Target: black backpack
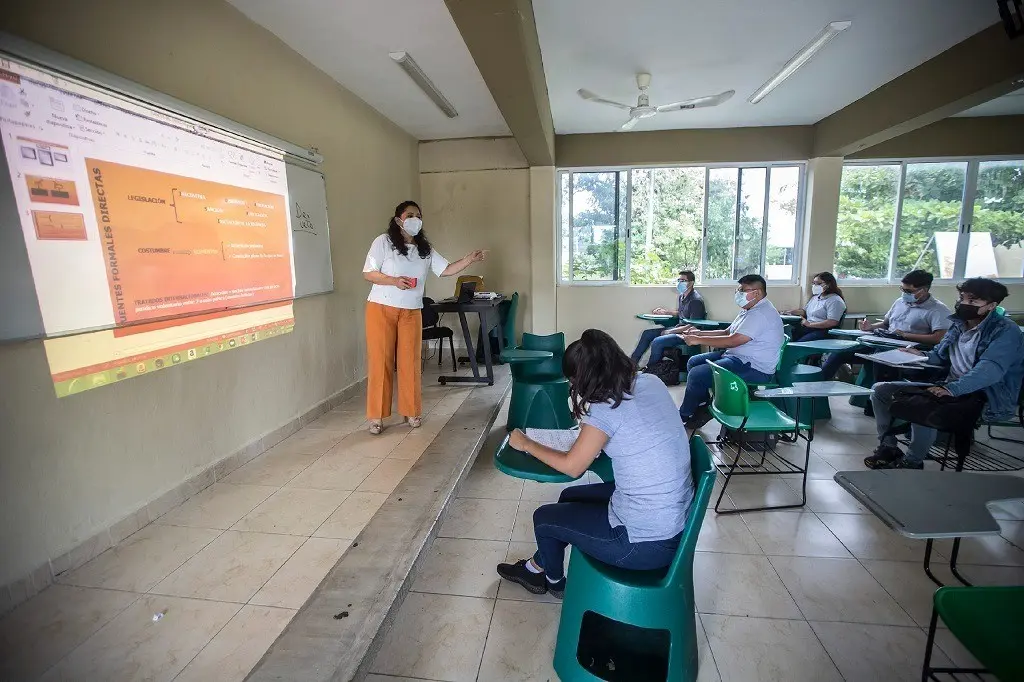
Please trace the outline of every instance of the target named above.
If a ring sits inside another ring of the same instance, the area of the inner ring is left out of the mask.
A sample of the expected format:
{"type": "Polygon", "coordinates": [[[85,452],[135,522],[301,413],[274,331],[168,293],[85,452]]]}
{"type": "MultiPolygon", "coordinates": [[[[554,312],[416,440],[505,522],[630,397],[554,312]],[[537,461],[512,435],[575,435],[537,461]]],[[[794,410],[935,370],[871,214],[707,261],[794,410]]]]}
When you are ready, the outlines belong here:
{"type": "Polygon", "coordinates": [[[651,374],[657,377],[667,386],[674,386],[679,384],[679,377],[681,370],[680,356],[679,349],[675,348],[668,350],[663,359],[646,367],[643,372],[647,374],[651,374]]]}

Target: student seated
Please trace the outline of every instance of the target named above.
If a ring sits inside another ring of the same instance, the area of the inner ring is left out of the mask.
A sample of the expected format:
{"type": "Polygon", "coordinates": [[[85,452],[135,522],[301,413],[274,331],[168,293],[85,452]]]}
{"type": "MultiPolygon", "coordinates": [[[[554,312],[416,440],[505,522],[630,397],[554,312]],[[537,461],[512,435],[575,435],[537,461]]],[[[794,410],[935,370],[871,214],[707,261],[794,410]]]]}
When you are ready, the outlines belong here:
{"type": "Polygon", "coordinates": [[[675,413],[675,405],[666,387],[654,375],[637,374],[635,365],[608,334],[591,328],[565,350],[562,369],[569,380],[573,414],[583,420],[577,439],[568,452],[560,452],[532,440],[519,430],[512,431],[509,445],[572,477],[581,477],[602,450],[610,457],[616,482],[569,487],[561,492],[558,503],[541,506],[533,513],[537,550],[532,558],[496,566],[499,577],[519,584],[532,593],[562,597],[565,588],[564,556],[567,545],[605,563],[625,569],[648,570],[669,566],[675,555],[694,494],[687,436],[675,413]]]}
{"type": "Polygon", "coordinates": [[[822,272],[815,275],[812,280],[812,296],[803,308],[786,312],[784,314],[797,315],[804,318],[800,325],[793,328],[793,341],[813,341],[827,338],[830,330],[838,327],[847,308],[842,291],[832,273],[822,272]]]}
{"type": "MultiPolygon", "coordinates": [[[[1005,286],[991,279],[976,278],[967,280],[958,286],[959,297],[949,330],[936,348],[926,355],[928,364],[939,365],[949,370],[946,379],[938,384],[895,382],[875,384],[872,400],[880,444],[873,455],[865,459],[865,465],[874,469],[922,469],[924,460],[936,438],[936,430],[912,424],[910,446],[905,456],[899,449],[894,436],[886,435],[891,425],[890,407],[897,391],[908,386],[930,386],[929,391],[937,397],[951,396],[959,397],[983,390],[986,398],[984,418],[995,421],[1010,418],[1015,414],[1024,374],[1024,335],[1012,320],[992,312],[1009,295],[1005,286]]],[[[924,355],[922,351],[911,349],[913,353],[924,355]]]]}
{"type": "MultiPolygon", "coordinates": [[[[677,282],[678,301],[676,309],[655,308],[652,313],[658,315],[676,315],[679,319],[706,320],[706,307],[701,294],[694,289],[695,275],[691,270],[681,270],[677,282]]],[[[662,327],[651,328],[643,331],[631,357],[638,364],[649,347],[651,352],[648,364],[653,364],[661,360],[666,349],[684,345],[678,334],[681,327],[666,329],[662,327]]]]}
{"type": "MultiPolygon", "coordinates": [[[[939,344],[950,325],[950,310],[945,304],[929,294],[933,279],[932,274],[922,270],[914,270],[904,276],[901,283],[901,297],[894,302],[882,321],[874,323],[862,319],[860,329],[866,332],[882,330],[899,339],[930,345],[939,344]]],[[[822,380],[832,380],[841,366],[854,360],[856,353],[864,353],[863,347],[844,352],[830,354],[822,366],[822,380]]]]}
{"type": "Polygon", "coordinates": [[[747,275],[738,280],[735,302],[742,310],[727,330],[699,331],[691,327],[681,333],[684,342],[690,345],[703,345],[717,350],[690,358],[688,362],[686,388],[679,414],[688,429],[697,429],[710,419],[706,406],[713,383],[711,367],[706,364],[711,359],[751,383],[768,382],[774,374],[785,336],[783,323],[777,310],[767,298],[765,279],[758,275],[747,275]]]}

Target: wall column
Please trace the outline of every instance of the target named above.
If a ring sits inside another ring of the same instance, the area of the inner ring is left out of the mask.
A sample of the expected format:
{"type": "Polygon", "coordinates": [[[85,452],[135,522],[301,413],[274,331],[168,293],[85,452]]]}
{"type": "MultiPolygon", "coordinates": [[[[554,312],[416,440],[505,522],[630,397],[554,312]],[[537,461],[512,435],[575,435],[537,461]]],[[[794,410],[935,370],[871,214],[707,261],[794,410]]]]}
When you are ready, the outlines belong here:
{"type": "Polygon", "coordinates": [[[531,277],[531,329],[534,334],[550,334],[556,332],[556,270],[555,255],[556,175],[554,166],[530,167],[530,245],[531,277]]]}
{"type": "Polygon", "coordinates": [[[802,247],[803,278],[800,285],[809,296],[809,281],[814,273],[833,270],[834,263],[839,197],[843,163],[843,157],[820,157],[810,159],[808,165],[805,220],[802,247]]]}

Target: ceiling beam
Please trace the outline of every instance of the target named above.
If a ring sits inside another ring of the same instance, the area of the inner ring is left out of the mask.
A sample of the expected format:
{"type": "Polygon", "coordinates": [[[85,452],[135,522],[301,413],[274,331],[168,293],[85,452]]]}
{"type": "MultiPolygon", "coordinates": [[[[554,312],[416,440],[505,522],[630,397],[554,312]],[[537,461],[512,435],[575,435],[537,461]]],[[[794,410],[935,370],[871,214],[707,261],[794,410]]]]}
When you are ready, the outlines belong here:
{"type": "Polygon", "coordinates": [[[884,142],[998,97],[1024,86],[1024,38],[1010,40],[1001,22],[977,33],[818,122],[815,127],[814,156],[845,156],[884,142]]]}
{"type": "Polygon", "coordinates": [[[530,166],[554,166],[554,130],[532,4],[532,0],[445,0],[447,7],[498,107],[530,166]]]}

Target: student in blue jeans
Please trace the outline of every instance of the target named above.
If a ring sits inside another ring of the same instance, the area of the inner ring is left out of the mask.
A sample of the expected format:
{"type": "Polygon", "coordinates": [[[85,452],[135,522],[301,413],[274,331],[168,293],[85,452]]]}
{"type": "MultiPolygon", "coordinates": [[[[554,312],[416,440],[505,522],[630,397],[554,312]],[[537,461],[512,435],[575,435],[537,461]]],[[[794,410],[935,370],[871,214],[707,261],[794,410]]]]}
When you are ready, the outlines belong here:
{"type": "Polygon", "coordinates": [[[738,280],[735,302],[741,311],[728,329],[702,332],[691,327],[683,332],[684,341],[689,345],[701,345],[713,348],[712,352],[692,357],[688,362],[686,388],[679,414],[688,429],[695,430],[711,419],[707,407],[713,382],[712,368],[706,364],[710,360],[731,371],[748,383],[768,382],[774,374],[784,339],[784,324],[774,305],[767,299],[766,282],[760,275],[747,275],[738,280]]]}
{"type": "MultiPolygon", "coordinates": [[[[679,319],[702,320],[706,318],[706,307],[701,294],[694,289],[695,273],[689,270],[681,270],[677,282],[678,301],[676,310],[655,307],[652,314],[674,315],[679,319]]],[[[678,334],[682,327],[678,327],[666,329],[659,326],[647,329],[642,332],[637,345],[631,355],[632,361],[639,363],[645,352],[650,348],[649,366],[659,362],[667,349],[682,346],[683,342],[678,334]]]]}
{"type": "Polygon", "coordinates": [[[606,332],[590,329],[566,349],[562,370],[569,380],[573,414],[582,421],[578,436],[567,453],[540,443],[544,431],[532,432],[533,439],[517,429],[509,436],[511,446],[572,477],[580,478],[603,449],[611,460],[615,482],[565,488],[557,503],[538,507],[533,516],[537,549],[532,558],[497,565],[499,577],[518,584],[534,594],[550,593],[560,599],[565,589],[564,556],[567,545],[605,563],[625,569],[648,570],[668,566],[675,556],[694,494],[687,435],[676,415],[674,402],[665,385],[653,375],[637,374],[635,365],[606,332]]]}
{"type": "MultiPolygon", "coordinates": [[[[876,383],[871,397],[880,444],[873,454],[863,461],[871,469],[923,469],[925,459],[937,435],[936,430],[914,424],[911,429],[910,445],[905,455],[899,448],[895,436],[888,434],[892,426],[890,410],[897,393],[908,386],[925,386],[937,398],[960,397],[979,392],[986,394],[984,418],[989,421],[1000,421],[1013,418],[1016,412],[1024,373],[1024,336],[1014,321],[995,312],[995,308],[1008,296],[1008,290],[1002,283],[986,278],[971,278],[958,285],[958,300],[950,320],[951,326],[937,347],[927,354],[927,364],[943,367],[948,370],[945,380],[936,384],[904,382],[888,382],[876,383]]],[[[925,354],[917,349],[907,349],[912,354],[925,354]]]]}

